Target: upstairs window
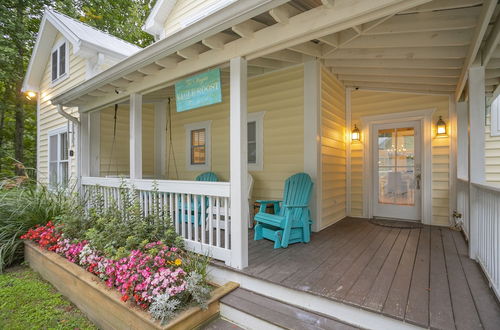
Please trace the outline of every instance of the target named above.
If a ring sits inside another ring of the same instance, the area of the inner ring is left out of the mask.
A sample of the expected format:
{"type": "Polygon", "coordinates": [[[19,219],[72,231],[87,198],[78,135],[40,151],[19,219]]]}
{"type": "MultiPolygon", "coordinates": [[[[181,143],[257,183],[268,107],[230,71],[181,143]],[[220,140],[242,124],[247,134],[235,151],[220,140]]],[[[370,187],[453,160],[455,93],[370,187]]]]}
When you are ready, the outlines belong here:
{"type": "Polygon", "coordinates": [[[67,128],[63,127],[49,132],[49,187],[53,188],[58,187],[66,187],[68,183],[69,172],[68,141],[68,135],[67,128]]]}
{"type": "Polygon", "coordinates": [[[51,79],[53,83],[56,82],[67,75],[68,67],[68,51],[66,42],[63,42],[56,45],[52,51],[51,58],[51,79]]]}

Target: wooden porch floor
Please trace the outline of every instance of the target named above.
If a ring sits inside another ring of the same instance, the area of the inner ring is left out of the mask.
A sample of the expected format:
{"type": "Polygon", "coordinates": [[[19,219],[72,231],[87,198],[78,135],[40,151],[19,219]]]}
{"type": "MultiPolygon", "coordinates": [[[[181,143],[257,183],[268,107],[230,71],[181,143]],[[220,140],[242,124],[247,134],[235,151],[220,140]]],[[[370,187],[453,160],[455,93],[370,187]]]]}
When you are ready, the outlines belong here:
{"type": "Polygon", "coordinates": [[[438,329],[500,329],[500,307],[478,265],[467,257],[467,245],[461,233],[446,228],[425,226],[421,228],[406,229],[383,227],[362,219],[347,218],[320,232],[313,234],[310,244],[295,244],[286,249],[273,249],[272,242],[264,240],[256,241],[249,239],[249,266],[240,272],[291,288],[308,292],[399,319],[416,325],[438,329]]]}

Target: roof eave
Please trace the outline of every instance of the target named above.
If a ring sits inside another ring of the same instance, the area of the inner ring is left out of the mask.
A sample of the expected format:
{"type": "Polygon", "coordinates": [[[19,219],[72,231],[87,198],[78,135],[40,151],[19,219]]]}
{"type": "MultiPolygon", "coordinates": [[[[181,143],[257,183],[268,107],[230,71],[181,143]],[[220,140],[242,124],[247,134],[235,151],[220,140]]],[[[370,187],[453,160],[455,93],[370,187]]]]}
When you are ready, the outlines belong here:
{"type": "Polygon", "coordinates": [[[52,104],[66,104],[90,92],[96,88],[103,86],[123,76],[164,57],[174,53],[179,50],[198,42],[209,36],[224,30],[271,9],[288,2],[288,0],[256,0],[252,1],[237,1],[210,15],[193,24],[188,28],[182,30],[145,48],[137,53],[118,63],[107,70],[65,92],[58,95],[51,99],[52,104]]]}

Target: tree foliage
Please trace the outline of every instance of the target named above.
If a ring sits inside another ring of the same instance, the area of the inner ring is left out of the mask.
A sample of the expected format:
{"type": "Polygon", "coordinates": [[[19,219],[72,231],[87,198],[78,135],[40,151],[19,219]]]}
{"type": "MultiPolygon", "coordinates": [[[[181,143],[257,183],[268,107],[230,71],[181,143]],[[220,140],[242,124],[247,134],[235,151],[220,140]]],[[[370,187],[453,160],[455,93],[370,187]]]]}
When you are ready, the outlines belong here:
{"type": "Polygon", "coordinates": [[[16,161],[24,163],[27,168],[36,168],[36,101],[27,99],[21,92],[22,84],[36,38],[40,23],[45,9],[52,8],[94,27],[140,46],[145,47],[153,42],[153,38],[140,29],[156,0],[27,0],[0,0],[0,160],[0,178],[23,174],[21,168],[16,171],[13,165],[16,161]]]}

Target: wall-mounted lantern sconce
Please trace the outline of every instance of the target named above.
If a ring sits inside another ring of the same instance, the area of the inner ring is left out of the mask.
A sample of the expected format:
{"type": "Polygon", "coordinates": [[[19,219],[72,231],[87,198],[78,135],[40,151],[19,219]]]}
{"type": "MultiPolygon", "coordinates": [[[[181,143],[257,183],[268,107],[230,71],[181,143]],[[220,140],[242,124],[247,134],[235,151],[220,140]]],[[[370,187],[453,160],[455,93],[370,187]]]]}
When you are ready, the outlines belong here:
{"type": "Polygon", "coordinates": [[[358,126],[354,125],[354,129],[352,130],[351,137],[351,141],[354,142],[359,142],[360,140],[360,130],[356,127],[358,126]]]}
{"type": "Polygon", "coordinates": [[[437,135],[438,137],[447,136],[447,131],[446,124],[442,118],[442,116],[439,116],[439,118],[436,124],[437,130],[437,135]]]}
{"type": "Polygon", "coordinates": [[[36,93],[32,91],[28,91],[27,93],[26,91],[26,97],[28,100],[32,100],[36,97],[36,93]]]}

